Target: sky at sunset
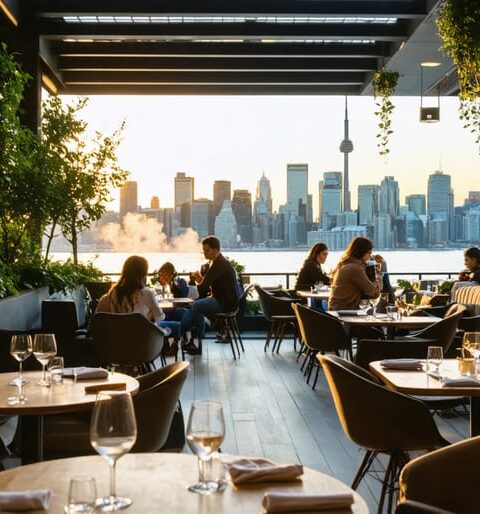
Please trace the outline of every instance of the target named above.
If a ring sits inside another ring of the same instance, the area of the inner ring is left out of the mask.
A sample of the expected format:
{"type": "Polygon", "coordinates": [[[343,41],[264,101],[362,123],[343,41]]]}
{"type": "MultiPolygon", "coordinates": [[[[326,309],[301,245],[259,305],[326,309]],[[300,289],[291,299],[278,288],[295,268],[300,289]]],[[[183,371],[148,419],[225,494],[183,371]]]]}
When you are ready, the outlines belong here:
{"type": "MultiPolygon", "coordinates": [[[[118,152],[120,163],[131,172],[131,179],[139,181],[139,205],[148,206],[152,195],[159,195],[162,208],[173,205],[173,178],[178,170],[195,177],[195,196],[212,198],[213,181],[217,179],[232,180],[232,189],[249,189],[254,193],[257,181],[263,171],[271,181],[275,208],[286,199],[286,163],[309,163],[309,192],[314,194],[314,218],[318,215],[318,183],[324,171],[343,171],[343,157],[338,148],[343,136],[344,97],[334,96],[92,96],[82,116],[89,124],[91,130],[112,131],[125,119],[126,127],[122,144],[118,152]]],[[[387,161],[378,155],[376,145],[377,121],[374,115],[375,105],[372,97],[349,97],[350,138],[354,145],[354,151],[350,156],[350,178],[353,206],[356,207],[356,192],[358,184],[379,183],[385,175],[393,175],[399,182],[402,204],[406,194],[426,193],[428,175],[439,168],[451,175],[456,205],[462,204],[469,190],[480,190],[480,155],[472,135],[463,129],[457,113],[458,100],[454,98],[441,98],[441,122],[436,124],[422,124],[418,121],[420,99],[411,97],[396,97],[389,157],[387,161]]],[[[425,104],[433,106],[436,99],[428,98],[425,104]]],[[[118,200],[110,206],[118,210],[118,200]]]]}

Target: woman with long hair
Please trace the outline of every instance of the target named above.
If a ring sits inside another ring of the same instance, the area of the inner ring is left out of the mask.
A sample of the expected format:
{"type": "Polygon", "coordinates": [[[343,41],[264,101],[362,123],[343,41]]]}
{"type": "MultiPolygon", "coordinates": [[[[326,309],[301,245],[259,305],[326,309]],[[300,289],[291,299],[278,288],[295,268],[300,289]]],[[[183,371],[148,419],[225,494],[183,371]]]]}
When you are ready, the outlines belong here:
{"type": "Polygon", "coordinates": [[[373,247],[372,243],[369,239],[362,237],[357,237],[352,240],[339,262],[333,273],[333,278],[332,289],[329,301],[329,310],[343,310],[358,309],[362,295],[372,298],[376,298],[380,293],[382,289],[382,276],[380,271],[380,267],[383,260],[377,256],[375,268],[375,276],[373,281],[367,276],[366,269],[367,262],[372,259],[372,251],[373,247]]]}
{"type": "Polygon", "coordinates": [[[459,276],[459,281],[467,281],[474,282],[480,284],[480,249],[476,247],[470,247],[464,251],[464,262],[466,270],[461,272],[459,276]]]}
{"type": "Polygon", "coordinates": [[[330,277],[322,271],[322,264],[324,264],[328,255],[328,248],[324,243],[318,242],[313,245],[299,272],[295,287],[296,290],[304,291],[308,291],[319,282],[321,282],[325,285],[330,285],[330,277]]]}
{"type": "Polygon", "coordinates": [[[109,292],[100,298],[97,308],[97,312],[127,313],[136,312],[141,314],[151,321],[158,323],[164,319],[165,315],[159,305],[153,290],[146,287],[146,279],[148,271],[148,264],[147,260],[139,256],[129,256],[123,264],[121,275],[117,283],[113,285],[109,292]]]}

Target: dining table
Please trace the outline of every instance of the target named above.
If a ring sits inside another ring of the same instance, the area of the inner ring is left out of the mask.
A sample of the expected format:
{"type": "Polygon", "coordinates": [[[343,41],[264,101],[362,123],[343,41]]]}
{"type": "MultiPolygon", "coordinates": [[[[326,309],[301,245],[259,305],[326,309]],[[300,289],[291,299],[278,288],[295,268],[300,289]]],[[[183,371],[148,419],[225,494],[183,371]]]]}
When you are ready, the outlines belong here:
{"type": "MultiPolygon", "coordinates": [[[[334,510],[335,514],[368,514],[368,507],[361,496],[337,479],[309,468],[304,468],[304,473],[300,479],[290,482],[261,484],[235,487],[229,480],[224,491],[208,496],[200,495],[188,491],[188,487],[198,481],[198,471],[197,458],[189,454],[147,453],[143,454],[128,454],[118,459],[116,473],[116,487],[118,495],[130,497],[134,501],[128,510],[129,514],[141,514],[157,512],[163,512],[171,514],[253,514],[262,512],[262,501],[266,491],[287,492],[303,492],[313,494],[333,494],[352,493],[354,501],[351,508],[334,510]]],[[[51,503],[48,510],[29,511],[33,514],[62,513],[67,500],[69,483],[71,478],[80,474],[95,478],[98,497],[108,494],[109,475],[107,462],[101,456],[85,456],[37,463],[0,472],[0,491],[17,490],[48,489],[52,491],[51,503]]],[[[230,461],[240,458],[222,454],[223,461],[230,461]]]]}
{"type": "Polygon", "coordinates": [[[444,386],[443,381],[447,378],[460,378],[461,375],[458,368],[459,364],[457,359],[444,359],[441,365],[440,373],[436,374],[432,373],[427,373],[425,363],[422,370],[396,370],[384,368],[380,361],[371,362],[369,366],[371,373],[379,379],[388,387],[394,390],[408,395],[429,396],[465,396],[470,398],[470,433],[472,437],[480,434],[480,383],[475,387],[444,386]]]}
{"type": "Polygon", "coordinates": [[[167,299],[163,298],[159,298],[159,303],[160,307],[164,310],[172,309],[178,307],[190,307],[194,301],[192,298],[184,297],[180,297],[176,298],[171,298],[167,299]]]}
{"type": "Polygon", "coordinates": [[[17,373],[0,373],[0,415],[12,416],[17,415],[21,417],[21,424],[22,464],[43,461],[43,419],[44,415],[84,411],[92,409],[96,399],[96,392],[87,393],[85,387],[90,386],[100,386],[108,390],[109,386],[117,387],[114,384],[125,384],[125,390],[133,395],[138,392],[139,384],[135,378],[121,373],[109,373],[107,378],[82,380],[64,377],[62,383],[53,383],[48,387],[38,385],[42,375],[41,371],[23,372],[26,381],[26,401],[21,404],[11,404],[8,399],[16,395],[17,387],[9,384],[17,377],[17,373]]]}

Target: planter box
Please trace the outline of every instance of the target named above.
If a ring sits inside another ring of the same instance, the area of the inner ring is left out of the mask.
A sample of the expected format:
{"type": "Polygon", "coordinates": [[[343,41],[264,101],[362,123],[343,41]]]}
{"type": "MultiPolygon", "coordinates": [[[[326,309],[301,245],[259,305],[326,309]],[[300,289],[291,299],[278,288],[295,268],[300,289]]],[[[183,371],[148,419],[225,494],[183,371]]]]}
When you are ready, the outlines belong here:
{"type": "Polygon", "coordinates": [[[48,287],[42,288],[26,292],[0,300],[0,330],[34,330],[41,328],[41,309],[42,301],[49,298],[48,287]]]}
{"type": "Polygon", "coordinates": [[[240,326],[240,331],[263,331],[267,332],[269,328],[269,323],[263,315],[246,315],[241,319],[240,326]]]}

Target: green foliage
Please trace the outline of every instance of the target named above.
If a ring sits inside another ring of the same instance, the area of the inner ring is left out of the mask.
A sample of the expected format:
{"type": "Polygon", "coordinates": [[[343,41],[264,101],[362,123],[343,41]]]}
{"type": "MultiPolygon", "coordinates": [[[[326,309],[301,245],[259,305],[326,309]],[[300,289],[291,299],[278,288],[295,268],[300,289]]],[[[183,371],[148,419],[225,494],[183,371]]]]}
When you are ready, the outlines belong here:
{"type": "Polygon", "coordinates": [[[439,294],[450,294],[455,281],[445,281],[438,285],[438,289],[437,290],[439,294]]]}
{"type": "Polygon", "coordinates": [[[378,129],[380,130],[376,136],[378,139],[377,145],[380,155],[386,157],[390,152],[388,145],[390,137],[393,132],[391,125],[391,116],[395,107],[389,98],[394,94],[400,74],[396,71],[392,71],[383,67],[375,73],[373,79],[373,83],[375,102],[378,109],[375,113],[379,118],[378,129]]]}
{"type": "Polygon", "coordinates": [[[443,0],[437,21],[443,51],[452,59],[456,68],[459,84],[459,97],[460,101],[459,116],[464,123],[464,127],[474,134],[476,144],[480,144],[480,2],[476,0],[443,0]]]}
{"type": "Polygon", "coordinates": [[[259,300],[251,300],[247,299],[246,303],[245,312],[246,315],[257,315],[260,313],[261,309],[259,300]]]}
{"type": "Polygon", "coordinates": [[[20,291],[48,286],[50,294],[61,291],[65,293],[73,290],[87,282],[101,282],[107,279],[101,271],[94,267],[92,263],[84,264],[75,264],[70,261],[62,262],[51,262],[44,264],[38,260],[25,264],[0,265],[0,298],[16,294],[20,291]]]}
{"type": "Polygon", "coordinates": [[[230,263],[237,274],[239,276],[243,273],[245,272],[245,266],[234,259],[232,258],[228,258],[227,256],[227,259],[230,263]]]}
{"type": "Polygon", "coordinates": [[[116,152],[121,141],[121,134],[124,128],[124,122],[113,134],[106,136],[96,131],[94,138],[89,141],[86,134],[87,124],[78,118],[79,112],[86,106],[87,100],[83,98],[71,105],[64,105],[59,97],[51,97],[43,106],[42,133],[42,142],[48,157],[48,161],[56,177],[52,188],[55,199],[50,205],[50,231],[48,237],[47,257],[51,241],[55,234],[56,227],[60,226],[62,233],[71,244],[74,262],[78,262],[77,251],[78,234],[89,227],[105,212],[112,188],[116,188],[123,184],[129,173],[119,166],[116,152]]]}
{"type": "Polygon", "coordinates": [[[407,280],[403,279],[398,279],[397,281],[397,285],[398,287],[403,289],[406,291],[414,291],[417,289],[415,288],[413,283],[407,280]]]}

